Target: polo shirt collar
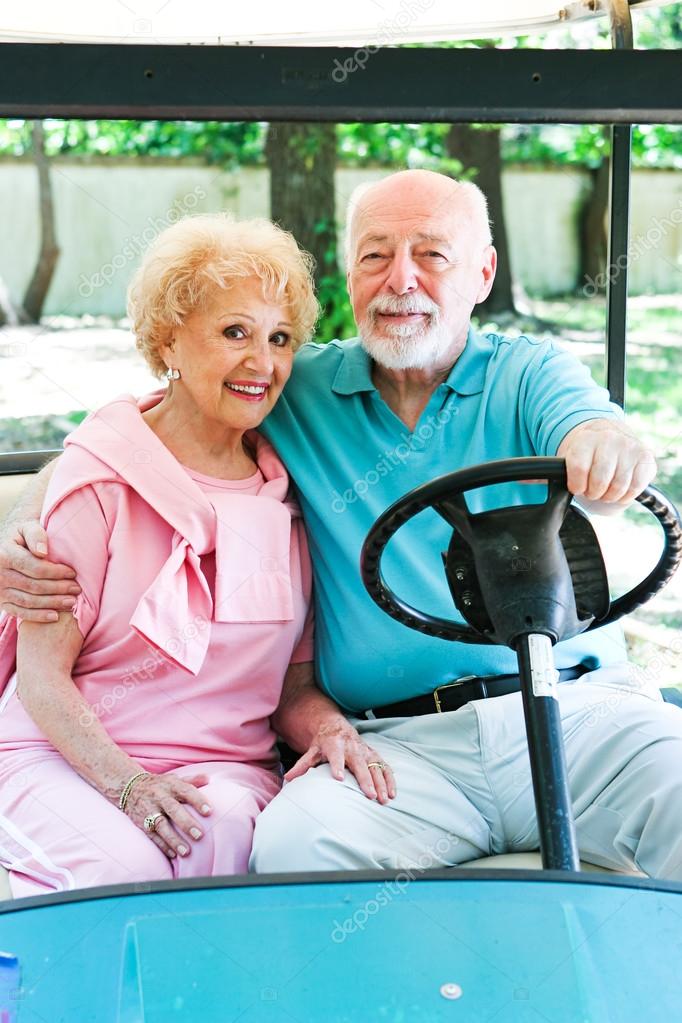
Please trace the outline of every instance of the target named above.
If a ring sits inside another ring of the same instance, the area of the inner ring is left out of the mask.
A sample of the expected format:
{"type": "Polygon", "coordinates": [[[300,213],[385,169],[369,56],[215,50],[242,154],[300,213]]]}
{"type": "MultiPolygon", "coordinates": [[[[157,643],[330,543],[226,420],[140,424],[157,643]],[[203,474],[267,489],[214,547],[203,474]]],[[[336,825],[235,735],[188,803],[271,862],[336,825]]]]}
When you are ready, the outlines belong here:
{"type": "MultiPolygon", "coordinates": [[[[476,394],[482,392],[484,387],[486,370],[493,346],[487,336],[479,335],[470,326],[466,345],[443,384],[451,390],[464,395],[476,394]]],[[[371,374],[371,359],[363,348],[358,338],[353,338],[343,344],[343,356],[331,386],[334,393],[346,395],[376,391],[371,374]]]]}
{"type": "Polygon", "coordinates": [[[462,395],[470,395],[481,393],[484,388],[487,368],[493,349],[493,344],[487,335],[479,335],[470,325],[466,344],[464,349],[452,368],[444,383],[450,390],[462,395]]]}
{"type": "Polygon", "coordinates": [[[370,392],[376,390],[371,374],[371,359],[362,347],[359,338],[353,338],[343,343],[342,347],[343,355],[332,384],[332,389],[336,394],[351,395],[362,392],[370,392]]]}

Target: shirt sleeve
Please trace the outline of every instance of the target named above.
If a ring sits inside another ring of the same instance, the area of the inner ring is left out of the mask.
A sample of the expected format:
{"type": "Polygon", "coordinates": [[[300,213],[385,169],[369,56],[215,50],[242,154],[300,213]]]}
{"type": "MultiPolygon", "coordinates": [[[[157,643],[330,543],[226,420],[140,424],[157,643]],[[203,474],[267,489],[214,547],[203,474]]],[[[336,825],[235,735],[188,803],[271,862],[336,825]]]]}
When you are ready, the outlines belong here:
{"type": "Polygon", "coordinates": [[[296,531],[298,539],[302,587],[307,601],[307,611],[303,631],[290,659],[291,664],[308,662],[314,660],[314,602],[312,596],[312,569],[307,539],[303,522],[299,519],[296,526],[296,531]]]}
{"type": "Polygon", "coordinates": [[[567,352],[551,342],[539,347],[523,379],[521,400],[527,427],[538,455],[554,456],[564,437],[575,427],[583,422],[596,418],[623,419],[622,409],[610,400],[608,391],[595,383],[587,367],[567,352]]]}
{"type": "Polygon", "coordinates": [[[73,613],[81,633],[85,638],[97,619],[108,561],[108,548],[111,531],[100,499],[99,485],[87,485],[67,494],[42,520],[48,536],[48,556],[51,561],[67,564],[75,570],[78,584],[81,588],[73,613]]]}

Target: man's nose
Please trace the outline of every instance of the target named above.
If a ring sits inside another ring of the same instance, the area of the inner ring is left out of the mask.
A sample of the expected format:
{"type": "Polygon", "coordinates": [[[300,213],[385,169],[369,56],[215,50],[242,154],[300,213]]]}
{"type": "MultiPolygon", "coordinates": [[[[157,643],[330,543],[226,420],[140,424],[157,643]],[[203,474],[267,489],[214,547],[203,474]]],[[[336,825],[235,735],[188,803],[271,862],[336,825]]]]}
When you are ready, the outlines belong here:
{"type": "Polygon", "coordinates": [[[418,289],[417,268],[411,255],[407,252],[396,252],[390,265],[389,272],[386,284],[394,293],[400,295],[412,292],[418,289]]]}

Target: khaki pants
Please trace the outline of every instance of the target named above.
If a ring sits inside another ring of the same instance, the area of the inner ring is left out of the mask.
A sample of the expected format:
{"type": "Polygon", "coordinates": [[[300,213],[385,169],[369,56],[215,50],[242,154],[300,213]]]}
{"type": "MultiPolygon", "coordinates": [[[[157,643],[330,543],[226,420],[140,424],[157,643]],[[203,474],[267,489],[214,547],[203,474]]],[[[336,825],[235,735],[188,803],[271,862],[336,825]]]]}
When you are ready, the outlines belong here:
{"type": "MultiPolygon", "coordinates": [[[[483,856],[537,849],[538,839],[521,697],[516,694],[475,702],[450,713],[352,722],[395,772],[398,797],[385,807],[365,798],[349,771],[342,783],[332,778],[325,763],[285,786],[257,819],[250,869],[261,873],[369,868],[406,869],[453,865],[483,856]]],[[[630,665],[605,667],[559,686],[559,696],[579,848],[582,860],[615,869],[636,869],[654,877],[682,880],[682,710],[663,702],[658,692],[630,665]]]]}

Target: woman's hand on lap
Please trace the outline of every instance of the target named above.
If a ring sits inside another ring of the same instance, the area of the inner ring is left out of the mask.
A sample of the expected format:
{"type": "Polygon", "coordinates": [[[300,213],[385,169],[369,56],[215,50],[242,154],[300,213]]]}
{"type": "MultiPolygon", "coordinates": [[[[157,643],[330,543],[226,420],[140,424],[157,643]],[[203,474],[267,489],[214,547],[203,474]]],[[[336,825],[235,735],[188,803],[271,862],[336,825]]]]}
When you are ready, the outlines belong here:
{"type": "Polygon", "coordinates": [[[140,779],[131,790],[125,809],[126,814],[170,860],[177,855],[186,856],[190,854],[192,841],[198,841],[203,837],[204,829],[199,826],[196,819],[184,806],[191,806],[200,816],[207,817],[213,811],[199,789],[210,781],[206,775],[198,774],[187,781],[172,773],[148,775],[140,779]],[[159,821],[154,831],[147,831],[144,827],[145,818],[162,812],[164,819],[159,821]]]}

